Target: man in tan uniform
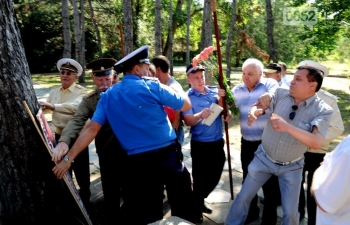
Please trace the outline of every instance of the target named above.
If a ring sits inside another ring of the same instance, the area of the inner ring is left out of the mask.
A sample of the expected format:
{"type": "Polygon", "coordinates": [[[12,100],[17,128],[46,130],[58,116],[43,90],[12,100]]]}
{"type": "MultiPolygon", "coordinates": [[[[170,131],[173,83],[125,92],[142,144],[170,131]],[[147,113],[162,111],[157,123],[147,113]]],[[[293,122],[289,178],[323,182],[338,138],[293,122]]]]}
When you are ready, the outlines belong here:
{"type": "MultiPolygon", "coordinates": [[[[82,99],[87,93],[87,89],[75,83],[76,79],[81,75],[82,71],[81,65],[73,59],[64,58],[57,61],[57,68],[60,72],[61,86],[54,88],[50,93],[46,102],[39,102],[39,103],[43,110],[52,110],[52,122],[54,127],[56,143],[60,139],[63,130],[66,126],[68,122],[74,115],[82,99]]],[[[88,147],[79,156],[76,160],[72,168],[74,172],[77,182],[80,188],[79,194],[87,210],[89,210],[91,192],[90,191],[90,181],[89,160],[88,147]]],[[[73,140],[71,144],[75,144],[73,140]]]]}
{"type": "MultiPolygon", "coordinates": [[[[63,131],[61,138],[57,141],[59,142],[55,149],[52,159],[57,163],[61,161],[61,158],[67,154],[71,140],[75,140],[84,126],[87,120],[92,117],[102,93],[104,92],[113,85],[113,79],[115,76],[115,72],[113,69],[113,65],[118,61],[112,58],[101,58],[91,62],[85,67],[88,69],[92,69],[92,79],[96,86],[95,90],[85,95],[74,116],[72,117],[63,131]]],[[[107,215],[107,222],[112,224],[112,218],[117,221],[120,214],[120,184],[121,180],[119,174],[121,170],[122,166],[124,152],[120,146],[119,142],[115,136],[109,125],[105,125],[101,129],[95,139],[96,151],[99,157],[99,161],[102,185],[103,192],[106,205],[107,215]]]]}
{"type": "MultiPolygon", "coordinates": [[[[338,97],[324,90],[320,89],[317,93],[318,98],[319,97],[330,106],[335,111],[331,117],[330,122],[327,133],[325,137],[325,140],[321,148],[317,149],[310,149],[304,154],[305,158],[305,163],[303,171],[303,176],[302,183],[300,191],[299,202],[298,210],[300,214],[300,219],[304,218],[305,214],[305,191],[303,185],[305,181],[305,174],[308,170],[307,181],[307,194],[306,194],[308,218],[308,225],[316,225],[316,212],[317,206],[314,198],[311,194],[310,190],[312,182],[313,175],[315,171],[320,165],[326,153],[333,150],[329,150],[329,143],[335,138],[342,134],[344,130],[344,127],[340,111],[338,107],[337,102],[338,97]]],[[[324,75],[326,76],[329,74],[328,69],[324,75]]]]}

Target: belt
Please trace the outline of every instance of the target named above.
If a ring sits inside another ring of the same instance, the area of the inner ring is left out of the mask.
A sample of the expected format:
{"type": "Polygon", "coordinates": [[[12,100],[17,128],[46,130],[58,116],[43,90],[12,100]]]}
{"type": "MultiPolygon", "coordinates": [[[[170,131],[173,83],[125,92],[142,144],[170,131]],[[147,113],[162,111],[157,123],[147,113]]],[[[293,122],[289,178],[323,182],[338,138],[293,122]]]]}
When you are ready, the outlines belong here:
{"type": "Polygon", "coordinates": [[[270,161],[276,164],[284,166],[290,165],[290,164],[298,161],[304,157],[302,156],[297,158],[291,161],[286,162],[282,162],[277,160],[275,160],[268,156],[268,154],[266,154],[267,153],[263,150],[266,156],[270,161]]]}

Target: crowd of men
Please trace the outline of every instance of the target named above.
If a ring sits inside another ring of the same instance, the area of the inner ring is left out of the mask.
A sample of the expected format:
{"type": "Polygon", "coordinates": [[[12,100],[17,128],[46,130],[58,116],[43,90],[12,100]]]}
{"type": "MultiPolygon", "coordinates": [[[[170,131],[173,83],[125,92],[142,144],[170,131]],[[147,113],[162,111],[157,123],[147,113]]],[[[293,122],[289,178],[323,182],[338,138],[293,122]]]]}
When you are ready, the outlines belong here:
{"type": "MultiPolygon", "coordinates": [[[[233,117],[229,111],[225,119],[219,115],[210,126],[202,122],[214,112],[210,109],[213,103],[223,107],[226,91],[205,83],[205,66],[189,64],[186,69],[187,81],[190,87],[186,93],[170,72],[170,63],[167,57],[160,55],[148,60],[148,46],[142,46],[118,61],[112,58],[101,58],[88,63],[86,68],[92,70],[92,80],[97,88],[88,94],[86,89],[74,82],[82,72],[82,66],[73,59],[65,58],[57,61],[57,68],[60,72],[61,86],[52,90],[46,102],[40,102],[41,107],[52,111],[52,118],[57,144],[53,152],[52,160],[57,164],[52,171],[60,180],[67,171],[75,174],[79,187],[79,193],[86,208],[90,213],[90,180],[88,146],[94,139],[99,160],[103,193],[107,210],[108,224],[148,224],[163,218],[163,193],[165,187],[172,214],[193,223],[203,223],[203,212],[211,214],[212,210],[203,200],[214,190],[220,179],[226,158],[224,153],[223,122],[232,123],[233,117]],[[184,164],[181,149],[184,138],[184,124],[190,127],[191,139],[192,177],[184,164]],[[123,77],[120,83],[118,74],[122,73],[123,77]]],[[[249,58],[242,65],[242,82],[231,90],[240,113],[238,118],[241,131],[241,159],[243,174],[243,186],[232,205],[226,219],[226,225],[246,224],[259,218],[259,208],[257,204],[257,192],[261,186],[264,191],[262,225],[277,224],[277,205],[283,205],[283,224],[296,225],[305,215],[305,198],[303,184],[308,170],[307,210],[309,219],[308,224],[321,224],[317,207],[328,210],[321,195],[316,197],[323,200],[319,207],[314,194],[319,194],[320,181],[311,189],[313,175],[328,151],[329,142],[341,134],[344,128],[337,102],[337,97],[321,89],[323,80],[329,73],[327,68],[319,63],[308,60],[300,62],[292,80],[288,80],[285,74],[287,67],[285,63],[272,63],[265,66],[257,59],[249,58]]]]}

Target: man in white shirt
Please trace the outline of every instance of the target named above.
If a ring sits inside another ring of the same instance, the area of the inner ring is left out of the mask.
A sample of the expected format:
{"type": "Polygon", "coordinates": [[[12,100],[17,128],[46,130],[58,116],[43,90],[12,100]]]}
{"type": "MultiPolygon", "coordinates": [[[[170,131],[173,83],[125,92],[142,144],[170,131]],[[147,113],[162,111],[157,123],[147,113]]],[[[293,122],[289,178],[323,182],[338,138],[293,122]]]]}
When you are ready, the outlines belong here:
{"type": "Polygon", "coordinates": [[[322,164],[315,172],[313,177],[313,181],[311,189],[311,193],[314,197],[317,204],[316,225],[346,225],[350,224],[350,193],[348,189],[350,185],[350,135],[348,135],[336,148],[333,152],[326,154],[326,155],[322,164]]]}

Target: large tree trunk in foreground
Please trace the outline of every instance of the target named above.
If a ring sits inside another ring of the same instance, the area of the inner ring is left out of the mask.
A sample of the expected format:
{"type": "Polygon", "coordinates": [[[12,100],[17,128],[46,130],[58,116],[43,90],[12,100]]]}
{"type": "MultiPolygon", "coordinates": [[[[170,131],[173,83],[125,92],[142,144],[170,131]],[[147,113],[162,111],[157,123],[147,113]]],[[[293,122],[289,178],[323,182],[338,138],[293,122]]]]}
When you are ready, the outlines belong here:
{"type": "MultiPolygon", "coordinates": [[[[54,178],[51,170],[53,166],[49,154],[24,106],[23,102],[25,100],[34,115],[38,110],[38,104],[33,87],[30,73],[18,27],[15,17],[12,1],[0,1],[0,102],[0,215],[0,224],[56,224],[56,218],[60,216],[54,212],[57,208],[53,205],[48,205],[49,202],[56,204],[47,197],[51,196],[46,191],[49,185],[45,181],[47,177],[54,178]]],[[[53,187],[57,187],[54,183],[53,187]]]]}

